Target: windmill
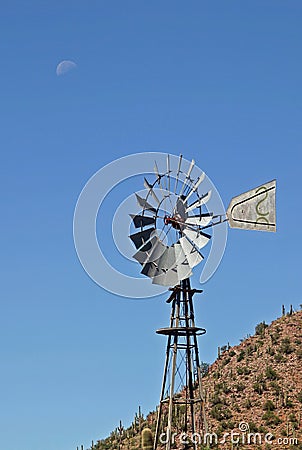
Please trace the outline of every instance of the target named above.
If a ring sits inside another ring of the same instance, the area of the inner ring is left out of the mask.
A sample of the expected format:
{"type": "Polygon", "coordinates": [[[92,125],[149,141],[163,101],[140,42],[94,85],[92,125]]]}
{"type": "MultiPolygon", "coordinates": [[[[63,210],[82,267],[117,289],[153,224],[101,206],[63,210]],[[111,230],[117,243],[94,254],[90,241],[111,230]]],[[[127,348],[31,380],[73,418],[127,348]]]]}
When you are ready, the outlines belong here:
{"type": "Polygon", "coordinates": [[[206,177],[203,172],[193,177],[195,163],[193,159],[188,166],[180,154],[177,167],[171,168],[170,156],[166,155],[166,168],[160,170],[155,161],[153,182],[144,179],[145,197],[135,194],[140,209],[140,213],[131,215],[135,232],[129,235],[136,249],[133,257],[142,267],[141,273],[151,279],[153,284],[169,287],[171,294],[167,300],[171,305],[170,326],[157,330],[158,334],[167,336],[166,354],[154,442],[154,449],[165,444],[167,450],[182,436],[186,436],[184,443],[186,447],[191,447],[196,450],[199,443],[194,437],[196,433],[207,433],[207,424],[205,415],[201,373],[197,337],[205,333],[205,329],[196,326],[195,322],[193,298],[194,294],[203,292],[191,287],[190,278],[193,273],[193,268],[205,259],[203,248],[211,241],[213,227],[227,221],[231,227],[267,231],[276,231],[275,202],[276,180],[267,183],[232,199],[226,212],[209,211],[207,205],[211,197],[211,190],[201,193],[201,187],[206,177]]]}

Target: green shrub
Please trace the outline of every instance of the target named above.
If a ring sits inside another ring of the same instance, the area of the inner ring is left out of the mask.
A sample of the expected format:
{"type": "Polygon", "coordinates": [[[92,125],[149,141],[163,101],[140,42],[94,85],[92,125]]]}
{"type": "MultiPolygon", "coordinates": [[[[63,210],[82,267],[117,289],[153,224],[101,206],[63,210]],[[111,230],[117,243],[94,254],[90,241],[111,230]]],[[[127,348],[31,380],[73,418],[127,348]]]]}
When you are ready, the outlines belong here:
{"type": "Polygon", "coordinates": [[[272,412],[273,411],[267,410],[269,411],[266,411],[262,418],[263,418],[264,421],[265,419],[266,425],[278,425],[281,421],[279,417],[272,412]]]}
{"type": "Polygon", "coordinates": [[[299,424],[298,425],[298,421],[295,415],[296,414],[290,414],[288,420],[289,418],[289,420],[292,424],[292,425],[295,430],[297,429],[299,424]]]}
{"type": "Polygon", "coordinates": [[[280,348],[280,352],[287,355],[293,352],[293,349],[290,344],[290,340],[289,338],[285,338],[284,340],[283,338],[280,348]]]}
{"type": "Polygon", "coordinates": [[[274,355],[274,357],[275,361],[279,363],[284,361],[285,360],[281,353],[280,352],[274,355]]]}
{"type": "Polygon", "coordinates": [[[274,404],[271,400],[267,400],[263,407],[264,410],[267,411],[273,411],[275,409],[275,405],[274,404]]]}
{"type": "Polygon", "coordinates": [[[211,402],[213,406],[218,405],[222,405],[224,401],[225,400],[223,400],[218,396],[220,395],[214,394],[214,396],[212,398],[211,402]]]}
{"type": "Polygon", "coordinates": [[[250,409],[252,406],[251,400],[249,398],[245,401],[244,406],[246,409],[250,409]]]}
{"type": "Polygon", "coordinates": [[[213,418],[219,421],[226,420],[224,419],[229,419],[233,416],[232,415],[228,408],[227,408],[221,404],[217,404],[211,409],[210,413],[213,418]]]}
{"type": "Polygon", "coordinates": [[[271,380],[275,380],[279,378],[279,377],[276,371],[270,366],[269,365],[266,369],[265,375],[267,379],[271,380]]]}
{"type": "Polygon", "coordinates": [[[277,332],[273,333],[270,335],[271,339],[273,345],[277,344],[277,343],[279,339],[279,334],[280,333],[277,332]]]}
{"type": "Polygon", "coordinates": [[[237,383],[235,386],[236,390],[239,392],[240,392],[244,391],[245,387],[245,384],[241,383],[237,383]]]}
{"type": "Polygon", "coordinates": [[[268,347],[267,352],[270,356],[274,356],[275,355],[275,351],[272,347],[268,347]]]}
{"type": "Polygon", "coordinates": [[[262,322],[256,325],[255,330],[255,334],[261,336],[263,336],[265,331],[265,330],[268,326],[265,322],[265,321],[262,322]]]}
{"type": "Polygon", "coordinates": [[[265,391],[267,390],[267,387],[264,379],[262,373],[257,379],[253,386],[255,392],[256,392],[260,395],[265,391]]]}
{"type": "Polygon", "coordinates": [[[216,405],[211,409],[210,413],[213,418],[219,421],[223,420],[224,417],[222,412],[221,405],[216,405]]]}
{"type": "Polygon", "coordinates": [[[230,356],[229,358],[228,356],[222,363],[223,366],[227,365],[231,360],[230,356]]]}
{"type": "Polygon", "coordinates": [[[274,390],[275,394],[279,394],[281,392],[281,388],[277,382],[276,381],[272,381],[270,384],[271,388],[274,390]]]}
{"type": "Polygon", "coordinates": [[[237,357],[237,362],[239,362],[244,359],[245,353],[242,349],[240,353],[237,357]]]}
{"type": "Polygon", "coordinates": [[[248,345],[246,348],[246,352],[247,356],[250,356],[254,351],[254,347],[252,345],[248,345]]]}
{"type": "Polygon", "coordinates": [[[249,432],[254,433],[258,432],[258,428],[256,424],[253,422],[249,422],[249,432]]]}
{"type": "Polygon", "coordinates": [[[203,377],[207,375],[209,371],[209,365],[210,367],[209,363],[203,362],[201,362],[200,365],[201,376],[203,377]]]}
{"type": "Polygon", "coordinates": [[[237,374],[240,375],[249,375],[251,372],[251,370],[246,366],[242,367],[237,367],[237,374]]]}

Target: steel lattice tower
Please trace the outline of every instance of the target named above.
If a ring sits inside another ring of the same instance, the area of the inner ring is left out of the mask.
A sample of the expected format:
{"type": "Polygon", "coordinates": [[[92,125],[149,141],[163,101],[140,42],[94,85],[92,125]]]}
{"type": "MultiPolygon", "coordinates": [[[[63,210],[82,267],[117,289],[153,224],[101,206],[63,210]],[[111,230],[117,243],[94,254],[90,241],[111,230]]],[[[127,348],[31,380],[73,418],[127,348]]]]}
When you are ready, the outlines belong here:
{"type": "Polygon", "coordinates": [[[191,442],[192,435],[196,433],[201,434],[207,432],[207,426],[204,409],[204,402],[197,336],[204,334],[207,330],[195,326],[193,295],[203,291],[190,288],[190,279],[185,279],[177,286],[172,289],[172,293],[167,302],[171,304],[170,327],[157,330],[157,334],[167,335],[167,346],[160,400],[158,411],[154,445],[154,449],[165,444],[166,450],[170,450],[173,443],[182,435],[183,439],[187,433],[187,447],[197,448],[197,442],[191,442]]]}

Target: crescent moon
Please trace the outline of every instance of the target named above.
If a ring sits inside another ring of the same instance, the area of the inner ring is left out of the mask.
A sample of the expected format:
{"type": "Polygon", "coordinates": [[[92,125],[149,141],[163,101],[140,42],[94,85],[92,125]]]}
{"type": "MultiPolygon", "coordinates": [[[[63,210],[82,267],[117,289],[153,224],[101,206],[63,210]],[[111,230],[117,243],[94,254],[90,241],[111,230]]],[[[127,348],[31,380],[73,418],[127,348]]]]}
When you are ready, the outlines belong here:
{"type": "Polygon", "coordinates": [[[58,64],[56,68],[56,72],[57,76],[61,76],[74,69],[78,66],[77,65],[74,61],[70,60],[63,60],[58,64]]]}

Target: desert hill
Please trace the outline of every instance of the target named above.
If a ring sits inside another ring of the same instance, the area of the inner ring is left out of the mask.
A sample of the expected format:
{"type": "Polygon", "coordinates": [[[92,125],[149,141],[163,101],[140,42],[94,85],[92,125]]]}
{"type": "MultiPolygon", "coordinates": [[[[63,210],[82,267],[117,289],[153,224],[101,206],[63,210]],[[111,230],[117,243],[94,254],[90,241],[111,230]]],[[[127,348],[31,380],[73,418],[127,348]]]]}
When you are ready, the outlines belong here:
{"type": "MultiPolygon", "coordinates": [[[[267,326],[264,322],[257,325],[255,329],[255,335],[244,339],[241,344],[233,347],[225,346],[220,349],[218,358],[208,369],[202,379],[204,392],[206,415],[209,431],[217,436],[217,444],[213,441],[209,448],[228,449],[302,449],[302,311],[285,314],[267,326]],[[235,443],[230,441],[230,436],[224,433],[236,433],[235,443]],[[247,443],[247,433],[251,433],[251,439],[247,443]]],[[[147,426],[155,431],[156,413],[151,411],[145,419],[139,410],[129,428],[125,429],[121,425],[109,437],[92,444],[91,449],[98,450],[135,450],[141,448],[140,437],[141,430],[147,426]]],[[[201,449],[206,448],[202,443],[201,449]]]]}

